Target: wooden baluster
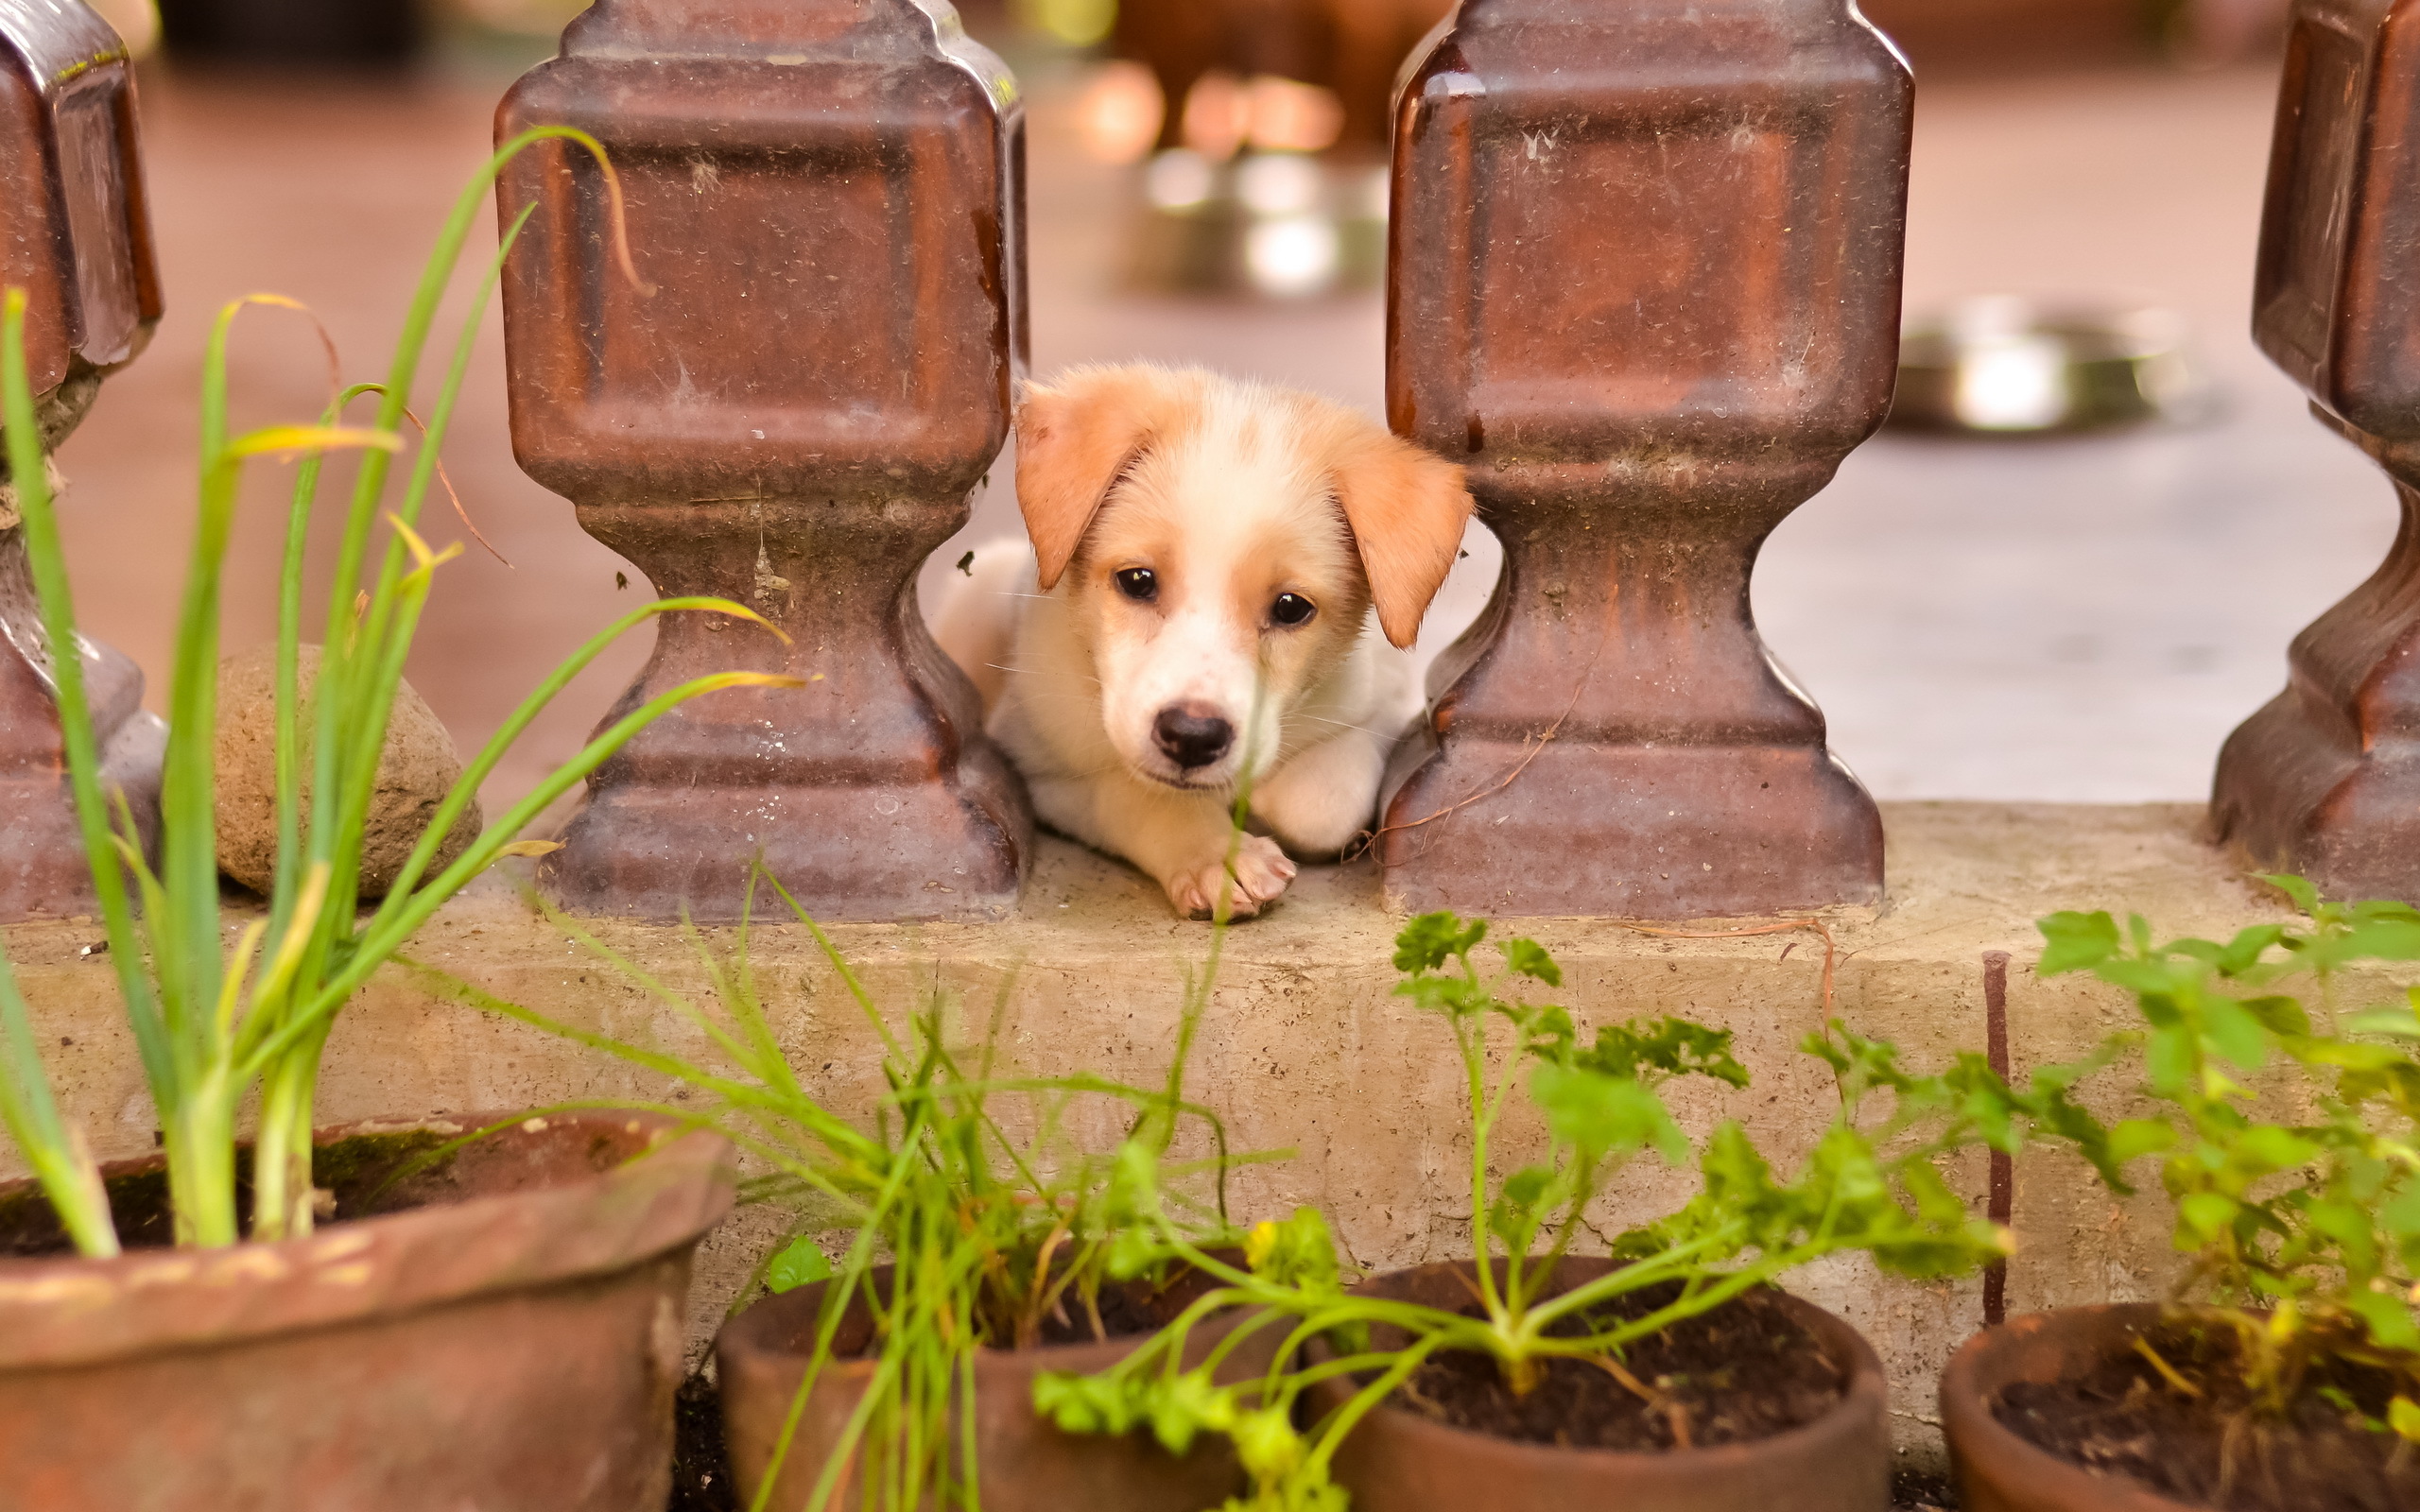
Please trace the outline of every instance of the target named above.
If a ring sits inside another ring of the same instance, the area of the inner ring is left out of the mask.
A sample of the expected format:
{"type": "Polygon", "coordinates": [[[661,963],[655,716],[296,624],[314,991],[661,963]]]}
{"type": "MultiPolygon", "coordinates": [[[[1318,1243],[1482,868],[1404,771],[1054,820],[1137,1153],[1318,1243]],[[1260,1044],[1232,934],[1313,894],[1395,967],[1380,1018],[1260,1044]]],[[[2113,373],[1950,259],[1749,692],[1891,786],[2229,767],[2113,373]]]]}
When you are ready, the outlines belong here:
{"type": "MultiPolygon", "coordinates": [[[[49,0],[35,6],[0,4],[0,285],[27,291],[26,357],[46,454],[66,438],[94,403],[105,375],[137,356],[163,313],[140,174],[132,77],[124,47],[110,26],[78,0],[49,0]]],[[[11,492],[0,496],[0,921],[91,913],[96,904],[65,769],[50,659],[11,492]]],[[[142,710],[144,677],[132,661],[106,646],[86,640],[78,648],[107,782],[124,792],[147,846],[155,842],[164,726],[142,710]]]]}
{"type": "Polygon", "coordinates": [[[537,202],[503,287],[516,453],[531,476],[576,503],[581,526],[637,564],[664,595],[718,593],[748,604],[793,637],[788,645],[744,621],[691,613],[661,620],[653,658],[610,718],[695,675],[729,668],[781,670],[812,679],[804,689],[728,692],[664,718],[600,770],[543,874],[558,899],[579,911],[735,918],[753,854],[821,919],[990,918],[1013,903],[1031,831],[1021,785],[983,735],[975,693],[932,644],[914,603],[917,567],[968,518],[969,497],[1004,444],[1023,351],[1022,117],[1012,78],[930,0],[601,0],[565,31],[562,56],[527,74],[502,103],[499,137],[543,123],[579,126],[605,142],[620,177],[641,290],[617,272],[605,180],[585,154],[555,142],[523,156],[500,187],[506,219],[537,202]]]}
{"type": "Polygon", "coordinates": [[[2420,899],[2420,294],[2410,270],[2420,247],[2420,11],[2413,0],[2300,0],[2295,9],[2273,145],[2255,287],[2255,335],[2264,351],[2311,395],[2314,416],[2368,454],[2393,480],[2402,514],[2399,534],[2383,566],[2292,641],[2288,688],[2231,734],[2218,761],[2211,812],[2214,833],[2265,868],[2302,872],[2334,897],[2420,899]]]}
{"type": "Polygon", "coordinates": [[[1490,609],[1434,669],[1428,736],[1399,752],[1379,840],[1390,898],[1404,908],[1669,918],[1738,915],[1879,900],[1882,830],[1871,797],[1826,748],[1822,714],[1766,651],[1750,614],[1749,577],[1760,543],[1884,418],[1894,380],[1911,85],[1901,60],[1842,0],[1468,0],[1411,73],[1397,106],[1388,352],[1389,418],[1396,430],[1466,464],[1482,516],[1505,545],[1505,566],[1490,609]]]}

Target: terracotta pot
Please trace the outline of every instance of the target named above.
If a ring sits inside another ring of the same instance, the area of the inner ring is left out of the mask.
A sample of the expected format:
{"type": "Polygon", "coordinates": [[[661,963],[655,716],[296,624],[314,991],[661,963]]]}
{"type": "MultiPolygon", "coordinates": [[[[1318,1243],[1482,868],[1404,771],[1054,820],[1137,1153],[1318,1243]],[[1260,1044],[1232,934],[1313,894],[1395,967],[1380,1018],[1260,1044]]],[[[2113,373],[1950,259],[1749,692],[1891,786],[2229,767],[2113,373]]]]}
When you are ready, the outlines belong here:
{"type": "Polygon", "coordinates": [[[2158,1495],[2130,1478],[2099,1475],[2026,1440],[1996,1420],[1991,1405],[2008,1386],[2019,1383],[2046,1383],[2083,1374],[2156,1327],[2162,1311],[2155,1303],[2064,1309],[2016,1317],[1970,1338],[1952,1358],[1941,1380],[1941,1417],[1964,1512],[2196,1512],[2187,1504],[2158,1495]]]}
{"type": "MultiPolygon", "coordinates": [[[[1340,1447],[1331,1469],[1357,1512],[1479,1512],[1600,1507],[1643,1512],[1882,1512],[1890,1503],[1891,1463],[1884,1371],[1873,1349],[1850,1325],[1810,1303],[1785,1297],[1786,1310],[1812,1334],[1849,1383],[1840,1403],[1811,1423],[1755,1442],[1645,1453],[1522,1443],[1449,1427],[1386,1403],[1372,1410],[1340,1447]]],[[[1362,1293],[1449,1309],[1468,1304],[1473,1264],[1448,1262],[1381,1275],[1363,1282],[1362,1293]]],[[[1611,1262],[1576,1257],[1563,1263],[1554,1280],[1556,1294],[1607,1272],[1611,1262]]],[[[1308,1394],[1314,1413],[1341,1406],[1354,1392],[1349,1383],[1331,1381],[1308,1394]]]]}
{"type": "MultiPolygon", "coordinates": [[[[529,1119],[362,1203],[408,1155],[510,1115],[466,1115],[458,1123],[349,1126],[321,1133],[316,1173],[337,1193],[338,1210],[380,1212],[292,1241],[209,1250],[142,1249],[111,1260],[0,1258],[0,1509],[49,1512],[661,1512],[667,1487],[672,1398],[681,1378],[690,1250],[732,1203],[728,1146],[646,1114],[588,1112],[529,1119]]],[[[124,1206],[161,1187],[157,1160],[112,1170],[112,1197],[124,1206]]],[[[0,1190],[0,1210],[31,1211],[21,1184],[0,1190]]]]}
{"type": "MultiPolygon", "coordinates": [[[[1033,1380],[1044,1371],[1092,1373],[1109,1368],[1150,1337],[1133,1335],[1095,1343],[983,1351],[976,1359],[977,1462],[982,1506],[989,1512],[1200,1512],[1244,1489],[1244,1476],[1224,1439],[1205,1435],[1183,1460],[1167,1454],[1145,1430],[1121,1438],[1066,1435],[1037,1418],[1031,1405],[1033,1380]]],[[[716,1346],[727,1444],[742,1502],[754,1498],[804,1376],[825,1289],[821,1282],[760,1300],[724,1326],[716,1346]]],[[[852,1309],[836,1339],[835,1358],[819,1375],[779,1473],[770,1512],[800,1512],[876,1366],[861,1356],[872,1341],[872,1322],[860,1303],[852,1309]]],[[[1285,1330],[1272,1323],[1237,1347],[1218,1374],[1223,1383],[1266,1371],[1285,1330]]],[[[1152,1311],[1163,1321],[1171,1320],[1212,1283],[1199,1276],[1182,1279],[1160,1295],[1152,1311]]],[[[861,1496],[855,1472],[843,1478],[828,1504],[829,1512],[856,1508],[861,1496]]],[[[1225,1330],[1215,1320],[1196,1330],[1186,1357],[1195,1365],[1225,1330]]],[[[877,1287],[889,1284],[890,1266],[874,1271],[877,1287]]]]}

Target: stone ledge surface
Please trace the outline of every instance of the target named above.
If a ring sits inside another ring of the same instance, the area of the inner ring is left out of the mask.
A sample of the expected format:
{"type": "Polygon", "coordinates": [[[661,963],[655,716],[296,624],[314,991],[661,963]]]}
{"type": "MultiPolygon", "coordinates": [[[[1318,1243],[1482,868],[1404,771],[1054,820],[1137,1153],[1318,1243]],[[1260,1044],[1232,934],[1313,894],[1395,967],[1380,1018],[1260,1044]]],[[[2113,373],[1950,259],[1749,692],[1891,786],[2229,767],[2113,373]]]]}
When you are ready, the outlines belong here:
{"type": "MultiPolygon", "coordinates": [[[[1357,1263],[1381,1268],[1461,1254],[1468,1151],[1456,1061],[1444,1028],[1392,995],[1393,932],[1372,868],[1307,868],[1279,909],[1230,932],[1187,1089],[1224,1116],[1235,1149],[1293,1149],[1294,1159],[1236,1173],[1232,1209],[1245,1219],[1322,1204],[1357,1263]]],[[[2084,979],[2036,980],[2034,919],[2061,907],[2140,910],[2165,933],[2220,936],[2283,912],[2199,837],[2199,807],[1887,803],[1889,890],[1883,906],[1822,915],[1834,950],[1835,1013],[1864,1034],[1894,1040],[1921,1066],[1985,1044],[1984,953],[2012,953],[2007,1006],[2014,1070],[2073,1057],[2132,1017],[2121,995],[2084,979]]],[[[1045,841],[1018,915],[1001,924],[846,925],[829,933],[895,1020],[942,995],[975,1035],[998,1005],[1005,1055],[1022,1070],[1157,1081],[1172,1044],[1187,973],[1202,967],[1208,928],[1170,919],[1156,888],[1129,869],[1065,843],[1045,841]]],[[[1685,1086],[1674,1099],[1692,1127],[1740,1116],[1778,1162],[1804,1152],[1834,1106],[1823,1068],[1794,1048],[1820,1022],[1825,943],[1817,930],[1685,939],[1607,919],[1530,919],[1505,926],[1541,940],[1564,968],[1564,1000],[1585,1022],[1673,1012],[1731,1029],[1754,1082],[1745,1092],[1685,1086]]],[[[347,1011],[332,1041],[320,1091],[324,1122],[599,1098],[678,1100],[667,1079],[439,1000],[390,973],[347,1011]]],[[[682,1016],[564,937],[498,880],[456,902],[414,943],[418,959],[559,1019],[699,1058],[705,1040],[682,1016]]],[[[150,1146],[148,1108],[106,960],[78,954],[98,936],[89,921],[15,925],[5,932],[68,1111],[112,1158],[150,1146]]],[[[2155,1203],[2111,1200],[2076,1160],[2048,1155],[2017,1162],[2010,1311],[2153,1296],[2171,1268],[2155,1203]]],[[[1891,1366],[1905,1451],[1933,1457],[1931,1378],[1949,1350],[1981,1322],[1980,1285],[1885,1282],[1847,1263],[1818,1269],[1793,1286],[1864,1328],[1891,1366]]],[[[765,924],[752,931],[749,958],[778,1034],[811,1088],[841,1110],[863,1109],[880,1091],[873,1033],[804,928],[765,924]]],[[[728,951],[735,930],[681,931],[605,920],[596,935],[682,993],[705,994],[696,945],[728,951]]],[[[701,1262],[698,1327],[705,1332],[773,1228],[762,1213],[733,1225],[701,1262]]],[[[1649,1161],[1624,1175],[1600,1227],[1652,1215],[1685,1196],[1687,1180],[1649,1161]]],[[[1955,1175],[1981,1211],[1988,1181],[1979,1157],[1955,1175]]],[[[1506,1160],[1524,1159],[1537,1131],[1516,1120],[1503,1139],[1506,1160]]],[[[1748,926],[1746,919],[1672,926],[1709,932],[1748,926]]],[[[1098,1109],[1091,1131],[1108,1138],[1116,1120],[1098,1109]]]]}

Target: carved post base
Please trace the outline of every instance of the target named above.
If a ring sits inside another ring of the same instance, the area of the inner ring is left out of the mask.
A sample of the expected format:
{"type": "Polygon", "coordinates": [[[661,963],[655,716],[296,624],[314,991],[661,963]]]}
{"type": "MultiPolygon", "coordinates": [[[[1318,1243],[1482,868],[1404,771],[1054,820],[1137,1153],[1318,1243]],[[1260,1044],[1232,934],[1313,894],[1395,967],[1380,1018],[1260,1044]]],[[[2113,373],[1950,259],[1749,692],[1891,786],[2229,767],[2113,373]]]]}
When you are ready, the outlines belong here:
{"type": "Polygon", "coordinates": [[[542,873],[559,899],[585,912],[736,919],[754,856],[821,919],[867,920],[991,918],[1012,903],[1031,827],[1021,786],[982,735],[975,694],[928,638],[912,600],[917,568],[967,517],[969,496],[1002,450],[1022,354],[1022,113],[1013,78],[927,0],[597,0],[565,29],[562,56],[528,73],[499,107],[500,139],[538,125],[576,125],[598,137],[616,165],[618,195],[585,154],[554,141],[517,159],[498,185],[505,221],[535,204],[501,284],[516,455],[532,477],[577,504],[583,527],[636,562],[664,595],[718,595],[749,605],[794,638],[787,646],[748,623],[688,613],[659,621],[656,654],[615,717],[686,679],[733,669],[776,670],[810,679],[803,689],[725,691],[673,712],[593,774],[588,799],[542,873]],[[621,274],[608,250],[618,205],[637,278],[621,274]]]}
{"type": "Polygon", "coordinates": [[[1390,903],[1406,909],[1674,919],[1754,915],[1880,900],[1883,879],[1882,826],[1873,799],[1825,747],[1824,716],[1770,659],[1751,618],[1747,587],[1755,553],[1770,529],[1830,476],[1830,463],[1746,478],[1737,467],[1710,466],[1730,487],[1643,481],[1610,500],[1601,482],[1556,489],[1552,478],[1476,477],[1481,511],[1505,543],[1505,568],[1488,610],[1430,674],[1436,699],[1425,738],[1407,744],[1391,774],[1379,843],[1390,903]]]}
{"type": "MultiPolygon", "coordinates": [[[[93,914],[97,905],[66,769],[46,644],[20,534],[0,530],[0,922],[93,914]]],[[[82,646],[84,678],[102,756],[104,787],[123,790],[147,850],[156,850],[164,724],[141,709],[144,675],[129,658],[107,646],[86,641],[82,646]]]]}
{"type": "Polygon", "coordinates": [[[2393,474],[2402,508],[2401,527],[2387,558],[2373,576],[2301,633],[2290,645],[2289,687],[2232,733],[2220,756],[2211,803],[2212,831],[2219,841],[2239,847],[2260,868],[2304,874],[2331,898],[2420,900],[2420,447],[2393,446],[2336,424],[2393,474]]]}
{"type": "Polygon", "coordinates": [[[1823,716],[1770,659],[1750,616],[1749,576],[1761,542],[1882,421],[1894,378],[1911,87],[1901,60],[1844,0],[1464,0],[1404,77],[1394,132],[1388,408],[1394,430],[1459,461],[1507,558],[1494,610],[1431,677],[1436,751],[1406,774],[1385,808],[1381,848],[1394,902],[1519,915],[1734,917],[1879,900],[1883,879],[1880,824],[1872,800],[1826,751],[1823,716]]]}
{"type": "MultiPolygon", "coordinates": [[[[681,614],[661,619],[654,656],[606,722],[688,679],[733,668],[784,672],[812,680],[804,689],[734,690],[687,705],[651,727],[591,778],[589,796],[541,868],[544,886],[572,910],[721,922],[740,918],[751,859],[757,856],[819,920],[983,919],[1013,906],[1032,826],[1020,783],[982,734],[975,691],[932,643],[913,600],[915,569],[964,519],[967,506],[844,498],[583,507],[582,526],[649,572],[665,595],[718,594],[750,605],[793,638],[786,647],[758,627],[722,615],[681,614]]],[[[757,918],[786,915],[777,898],[759,890],[757,918]]]]}

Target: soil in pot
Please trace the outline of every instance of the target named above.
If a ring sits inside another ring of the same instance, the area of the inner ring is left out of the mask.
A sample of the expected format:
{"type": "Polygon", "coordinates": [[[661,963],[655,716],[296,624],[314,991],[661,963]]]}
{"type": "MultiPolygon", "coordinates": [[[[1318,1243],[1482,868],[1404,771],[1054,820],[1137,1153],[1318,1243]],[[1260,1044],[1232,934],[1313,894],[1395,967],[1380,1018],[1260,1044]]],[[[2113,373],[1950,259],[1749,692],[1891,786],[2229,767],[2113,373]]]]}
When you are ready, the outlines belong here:
{"type": "Polygon", "coordinates": [[[739,1512],[742,1508],[724,1443],[723,1417],[716,1384],[701,1369],[685,1378],[675,1398],[675,1439],[672,1465],[672,1487],[665,1512],[739,1512]]]}
{"type": "MultiPolygon", "coordinates": [[[[1399,1393],[1359,1420],[1337,1448],[1333,1472],[1358,1512],[1527,1512],[1539,1507],[1604,1507],[1634,1512],[1884,1512],[1892,1505],[1886,1382],[1871,1347],[1841,1320],[1785,1293],[1767,1292],[1731,1313],[1720,1308],[1665,1339],[1634,1341],[1620,1363],[1645,1389],[1632,1392],[1599,1364],[1576,1367],[1604,1377],[1612,1391],[1565,1368],[1535,1390],[1518,1413],[1463,1426],[1440,1417],[1442,1407],[1399,1393]],[[1597,1407],[1583,1418],[1573,1417],[1567,1391],[1582,1391],[1597,1407]],[[1772,1403],[1751,1406],[1778,1373],[1772,1403]],[[1777,1360],[1776,1355],[1820,1357],[1822,1364],[1777,1360]],[[1531,1409],[1551,1415],[1544,1423],[1526,1418],[1531,1409]]],[[[1474,1300],[1471,1264],[1439,1263],[1373,1277],[1361,1288],[1370,1297],[1460,1310],[1474,1300]]],[[[1615,1263],[1599,1257],[1563,1260],[1547,1289],[1551,1296],[1604,1276],[1615,1263]]],[[[1352,1383],[1331,1379],[1313,1386],[1305,1400],[1313,1413],[1335,1411],[1352,1396],[1352,1383]]],[[[1461,1364],[1476,1397],[1501,1402],[1492,1363],[1461,1364]]],[[[1599,1318],[1637,1317],[1669,1295],[1644,1288],[1599,1318]]],[[[1384,1327],[1372,1329],[1374,1345],[1389,1349],[1406,1342],[1384,1327]]],[[[1334,1357],[1322,1340],[1305,1349],[1313,1361],[1334,1357]]]]}
{"type": "MultiPolygon", "coordinates": [[[[1516,1397],[1492,1356],[1474,1351],[1447,1351],[1432,1358],[1396,1393],[1394,1403],[1447,1426],[1522,1442],[1628,1452],[1651,1452],[1751,1442],[1809,1423],[1839,1403],[1847,1383],[1830,1357],[1770,1290],[1758,1290],[1630,1345],[1617,1364],[1650,1395],[1643,1395],[1598,1362],[1566,1357],[1547,1362],[1537,1388],[1516,1397]]],[[[1648,1315],[1679,1297],[1674,1283],[1627,1294],[1549,1327],[1550,1336],[1576,1337],[1648,1315]]],[[[1465,1315],[1484,1315],[1475,1302],[1465,1315]]]]}
{"type": "Polygon", "coordinates": [[[2335,1361],[2314,1368],[2283,1420],[2254,1413],[2231,1339],[2182,1320],[2163,1322],[2145,1335],[2154,1349],[2200,1396],[2176,1390],[2143,1355],[2132,1351],[2107,1356],[2083,1375],[2052,1382],[2014,1382],[1993,1402],[1993,1417],[2012,1432],[2053,1454],[2104,1475],[2126,1475],[2178,1502],[2232,1512],[2405,1512],[2420,1505],[2420,1454],[2392,1433],[2366,1429],[2352,1413],[2382,1422],[2398,1381],[2385,1371],[2335,1361]]]}
{"type": "MultiPolygon", "coordinates": [[[[975,1451],[986,1512],[1058,1512],[1063,1508],[1115,1507],[1124,1512],[1197,1512],[1243,1488],[1241,1471],[1224,1440],[1203,1439],[1183,1460],[1167,1455],[1145,1431],[1120,1437],[1066,1435],[1037,1418],[1031,1405],[1034,1378],[1045,1369],[1087,1374],[1108,1367],[1218,1283],[1211,1278],[1188,1272],[1161,1288],[1143,1281],[1105,1286],[1098,1299],[1099,1326],[1074,1297],[1046,1322],[1034,1348],[981,1349],[976,1358],[975,1451]]],[[[823,1288],[820,1283],[759,1300],[725,1326],[717,1344],[717,1374],[730,1453],[742,1503],[764,1476],[811,1353],[823,1288]]],[[[834,1339],[834,1358],[809,1394],[791,1450],[781,1465],[775,1505],[802,1503],[873,1369],[872,1318],[859,1304],[846,1314],[834,1339]]],[[[1283,1329],[1267,1328],[1240,1346],[1219,1372],[1228,1381],[1265,1368],[1283,1329]]],[[[1217,1320],[1196,1332],[1189,1359],[1206,1351],[1223,1328],[1217,1320]]],[[[861,1492],[845,1484],[832,1506],[855,1507],[861,1492]]],[[[890,1284],[888,1266],[873,1273],[875,1287],[890,1284]]]]}
{"type": "MultiPolygon", "coordinates": [[[[357,1135],[314,1148],[313,1177],[322,1194],[320,1222],[345,1221],[409,1209],[458,1194],[452,1156],[391,1183],[389,1177],[418,1158],[445,1144],[453,1136],[422,1128],[357,1135]]],[[[105,1185],[121,1245],[128,1250],[166,1247],[174,1243],[167,1174],[154,1162],[125,1162],[105,1167],[105,1185]]],[[[31,1259],[70,1254],[74,1249],[45,1194],[30,1182],[0,1192],[0,1258],[31,1259]]],[[[249,1231],[252,1206],[250,1145],[238,1147],[236,1202],[239,1226],[249,1231]]],[[[601,1172],[618,1160],[622,1152],[613,1151],[592,1168],[601,1172]]]]}

